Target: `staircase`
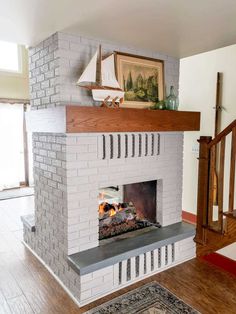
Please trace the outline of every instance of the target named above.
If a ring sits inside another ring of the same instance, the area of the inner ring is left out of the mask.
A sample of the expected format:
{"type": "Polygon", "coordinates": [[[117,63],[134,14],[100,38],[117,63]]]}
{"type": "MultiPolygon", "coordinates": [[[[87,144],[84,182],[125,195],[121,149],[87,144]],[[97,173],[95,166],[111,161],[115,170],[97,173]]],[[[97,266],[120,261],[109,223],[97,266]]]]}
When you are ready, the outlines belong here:
{"type": "Polygon", "coordinates": [[[236,150],[236,120],[235,120],[213,139],[207,136],[201,136],[199,140],[200,145],[199,160],[198,187],[197,212],[197,225],[195,241],[197,244],[197,254],[198,256],[210,253],[220,249],[236,241],[236,210],[234,206],[235,190],[235,172],[236,150]],[[218,161],[216,156],[219,156],[218,161]]]}

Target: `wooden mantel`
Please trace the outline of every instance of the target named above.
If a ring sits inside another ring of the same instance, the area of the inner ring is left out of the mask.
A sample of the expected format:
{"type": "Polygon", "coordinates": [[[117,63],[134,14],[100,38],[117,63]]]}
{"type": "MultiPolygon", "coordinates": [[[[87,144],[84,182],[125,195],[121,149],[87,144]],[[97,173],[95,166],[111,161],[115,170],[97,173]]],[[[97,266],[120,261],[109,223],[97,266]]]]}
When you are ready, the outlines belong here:
{"type": "Polygon", "coordinates": [[[178,131],[198,131],[200,128],[200,113],[198,112],[175,111],[161,110],[135,109],[123,108],[116,109],[110,108],[92,107],[76,106],[69,105],[65,106],[60,106],[53,108],[42,109],[36,110],[32,110],[26,113],[27,131],[32,132],[57,133],[78,133],[101,132],[133,132],[178,131]]]}
{"type": "Polygon", "coordinates": [[[126,108],[121,108],[117,109],[111,108],[91,107],[69,106],[66,107],[66,133],[111,132],[143,132],[166,131],[196,131],[200,130],[200,112],[175,111],[163,110],[134,109],[126,108]]]}

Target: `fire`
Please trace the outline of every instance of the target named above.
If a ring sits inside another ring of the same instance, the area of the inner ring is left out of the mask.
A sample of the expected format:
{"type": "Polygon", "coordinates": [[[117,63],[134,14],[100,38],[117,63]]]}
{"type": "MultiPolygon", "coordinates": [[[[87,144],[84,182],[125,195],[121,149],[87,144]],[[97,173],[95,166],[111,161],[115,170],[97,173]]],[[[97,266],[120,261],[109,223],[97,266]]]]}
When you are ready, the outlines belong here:
{"type": "Polygon", "coordinates": [[[101,203],[99,206],[99,215],[103,215],[104,213],[104,203],[101,203]]]}
{"type": "Polygon", "coordinates": [[[101,217],[106,214],[107,216],[111,217],[116,215],[117,211],[121,210],[120,209],[116,204],[113,204],[111,205],[106,202],[104,202],[99,205],[99,210],[98,210],[100,218],[101,217]]]}
{"type": "Polygon", "coordinates": [[[116,211],[113,209],[111,209],[109,213],[110,218],[111,217],[115,215],[116,215],[116,211]]]}

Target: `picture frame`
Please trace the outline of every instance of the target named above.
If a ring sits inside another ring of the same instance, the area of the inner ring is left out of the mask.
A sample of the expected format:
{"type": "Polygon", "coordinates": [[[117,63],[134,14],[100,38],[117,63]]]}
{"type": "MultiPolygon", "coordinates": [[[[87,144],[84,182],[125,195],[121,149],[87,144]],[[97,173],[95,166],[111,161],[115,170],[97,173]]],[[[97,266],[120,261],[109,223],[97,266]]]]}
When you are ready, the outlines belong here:
{"type": "Polygon", "coordinates": [[[121,88],[125,91],[124,101],[119,107],[138,108],[142,109],[144,108],[148,108],[156,102],[164,99],[164,61],[162,60],[136,55],[120,52],[115,52],[115,58],[116,76],[121,88]]]}

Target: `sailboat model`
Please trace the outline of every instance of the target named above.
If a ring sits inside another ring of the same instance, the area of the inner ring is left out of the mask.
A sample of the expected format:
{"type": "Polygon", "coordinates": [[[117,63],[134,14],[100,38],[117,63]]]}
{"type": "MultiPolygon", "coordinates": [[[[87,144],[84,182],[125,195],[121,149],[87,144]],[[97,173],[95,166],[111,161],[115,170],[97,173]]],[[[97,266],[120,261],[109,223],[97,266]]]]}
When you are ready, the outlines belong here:
{"type": "Polygon", "coordinates": [[[92,91],[92,96],[95,101],[102,101],[104,106],[105,105],[110,102],[114,103],[112,104],[122,103],[124,95],[124,90],[123,92],[115,76],[114,53],[102,60],[101,55],[101,45],[99,48],[94,55],[87,66],[77,82],[80,87],[86,88],[92,91]]]}

